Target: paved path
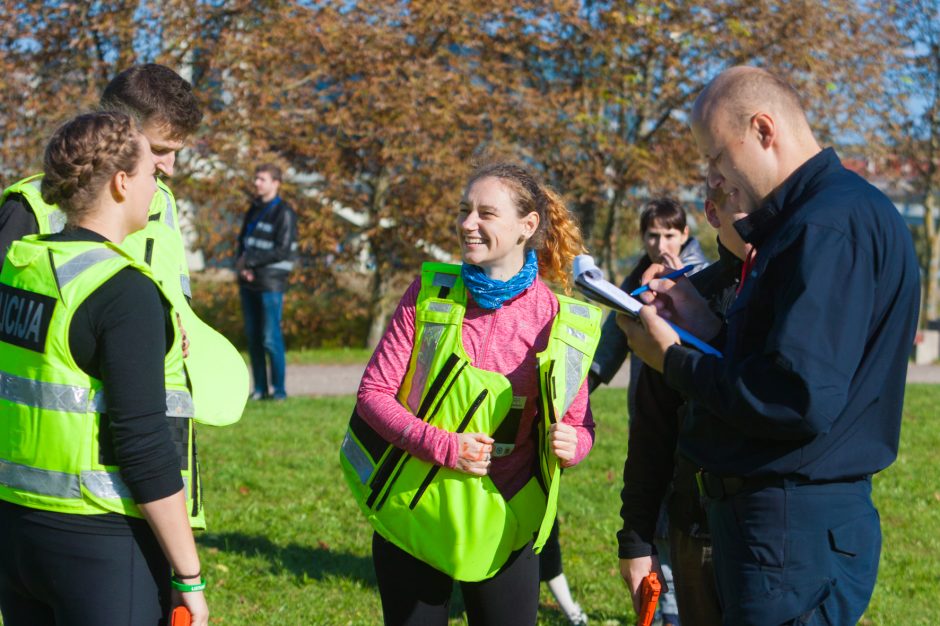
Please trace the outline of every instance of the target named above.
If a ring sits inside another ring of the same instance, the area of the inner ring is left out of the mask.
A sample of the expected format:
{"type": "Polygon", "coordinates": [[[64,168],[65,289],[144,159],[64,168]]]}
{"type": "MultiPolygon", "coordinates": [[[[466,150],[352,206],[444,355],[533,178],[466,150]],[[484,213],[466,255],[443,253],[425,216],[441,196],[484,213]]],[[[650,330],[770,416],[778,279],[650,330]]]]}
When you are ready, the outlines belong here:
{"type": "MultiPolygon", "coordinates": [[[[355,365],[289,365],[287,369],[287,390],[289,395],[340,395],[355,394],[364,368],[364,363],[355,365]]],[[[929,383],[940,384],[940,365],[909,365],[907,382],[914,383],[929,383]]],[[[629,366],[626,362],[611,383],[611,387],[624,388],[628,385],[629,366]]]]}

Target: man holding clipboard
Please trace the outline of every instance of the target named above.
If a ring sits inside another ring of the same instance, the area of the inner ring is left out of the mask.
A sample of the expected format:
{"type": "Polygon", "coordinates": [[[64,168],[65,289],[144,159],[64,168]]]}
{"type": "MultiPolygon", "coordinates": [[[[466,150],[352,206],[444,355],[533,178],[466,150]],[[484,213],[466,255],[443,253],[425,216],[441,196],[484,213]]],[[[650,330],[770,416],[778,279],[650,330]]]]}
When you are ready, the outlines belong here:
{"type": "Polygon", "coordinates": [[[698,485],[707,502],[718,587],[726,624],[855,624],[866,609],[876,580],[881,538],[879,517],[871,501],[871,475],[889,466],[897,454],[907,361],[919,311],[918,270],[909,231],[890,201],[859,177],[844,169],[833,150],[823,150],[815,141],[796,93],[787,84],[761,69],[737,66],[722,73],[699,95],[692,112],[692,133],[708,164],[708,184],[725,192],[733,209],[748,215],[735,224],[740,235],[761,252],[749,258],[737,298],[728,313],[727,337],[721,358],[684,347],[666,319],[707,341],[721,332],[721,324],[686,281],[652,280],[638,320],[619,319],[636,354],[664,376],[666,382],[705,410],[691,411],[680,431],[679,454],[699,468],[698,485]]]}

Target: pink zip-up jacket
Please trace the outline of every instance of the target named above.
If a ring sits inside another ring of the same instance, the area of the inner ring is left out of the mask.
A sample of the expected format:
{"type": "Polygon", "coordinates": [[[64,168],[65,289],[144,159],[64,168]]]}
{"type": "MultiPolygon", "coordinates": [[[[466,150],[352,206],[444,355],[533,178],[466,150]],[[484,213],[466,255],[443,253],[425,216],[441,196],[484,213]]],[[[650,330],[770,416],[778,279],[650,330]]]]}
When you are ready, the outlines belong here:
{"type": "MultiPolygon", "coordinates": [[[[514,396],[526,396],[526,401],[513,452],[505,457],[493,458],[489,474],[495,485],[507,500],[528,482],[537,467],[536,442],[531,436],[538,403],[538,382],[535,356],[546,348],[553,320],[558,311],[558,300],[538,277],[531,286],[496,310],[487,310],[480,307],[469,297],[462,328],[462,343],[473,366],[503,374],[511,383],[514,396]]],[[[420,288],[420,279],[416,279],[404,294],[364,373],[358,392],[358,414],[385,439],[416,457],[444,467],[455,468],[458,460],[458,436],[423,422],[398,402],[397,395],[405,377],[414,344],[416,303],[420,288]]],[[[578,442],[575,456],[570,465],[580,462],[593,447],[594,425],[585,381],[562,420],[576,428],[578,442]]]]}

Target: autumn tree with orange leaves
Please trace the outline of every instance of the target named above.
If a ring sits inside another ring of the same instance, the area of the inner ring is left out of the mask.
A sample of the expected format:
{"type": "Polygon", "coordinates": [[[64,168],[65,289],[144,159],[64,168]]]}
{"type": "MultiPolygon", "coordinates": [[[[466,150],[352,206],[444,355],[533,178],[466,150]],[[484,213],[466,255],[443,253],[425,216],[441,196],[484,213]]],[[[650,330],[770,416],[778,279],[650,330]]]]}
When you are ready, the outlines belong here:
{"type": "MultiPolygon", "coordinates": [[[[0,95],[0,171],[6,184],[36,169],[44,140],[59,121],[94,104],[107,79],[129,63],[156,60],[188,75],[206,105],[205,123],[190,148],[182,152],[172,187],[191,204],[199,245],[211,266],[229,266],[240,218],[248,203],[250,172],[260,160],[273,160],[288,172],[284,190],[299,213],[303,261],[291,298],[318,296],[335,303],[325,315],[365,315],[370,323],[360,340],[374,345],[403,286],[424,260],[455,258],[454,210],[473,161],[489,154],[510,155],[535,167],[566,196],[582,221],[590,247],[609,269],[634,246],[636,209],[644,196],[699,187],[703,177],[685,119],[693,97],[712,76],[728,65],[756,62],[781,74],[799,86],[822,141],[870,136],[886,111],[898,106],[880,76],[903,59],[896,48],[891,4],[842,1],[776,3],[754,0],[691,3],[566,0],[503,2],[490,1],[256,2],[193,3],[172,1],[61,3],[54,9],[9,1],[0,8],[0,65],[6,84],[0,95]]],[[[312,325],[300,305],[290,323],[312,325]]]]}

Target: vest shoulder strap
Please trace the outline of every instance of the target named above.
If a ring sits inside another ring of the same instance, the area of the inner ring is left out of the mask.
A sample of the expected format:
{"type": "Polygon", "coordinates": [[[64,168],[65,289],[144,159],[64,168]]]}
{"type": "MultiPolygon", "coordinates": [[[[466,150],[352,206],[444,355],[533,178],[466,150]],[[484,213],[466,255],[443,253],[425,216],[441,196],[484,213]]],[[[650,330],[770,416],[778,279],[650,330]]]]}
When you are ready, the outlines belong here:
{"type": "Polygon", "coordinates": [[[429,299],[446,300],[464,307],[466,306],[466,292],[460,274],[460,265],[436,262],[427,262],[422,265],[421,274],[421,287],[417,302],[418,308],[423,308],[429,299]]]}

